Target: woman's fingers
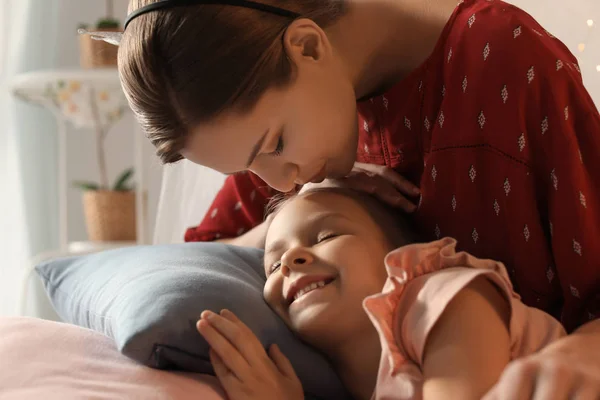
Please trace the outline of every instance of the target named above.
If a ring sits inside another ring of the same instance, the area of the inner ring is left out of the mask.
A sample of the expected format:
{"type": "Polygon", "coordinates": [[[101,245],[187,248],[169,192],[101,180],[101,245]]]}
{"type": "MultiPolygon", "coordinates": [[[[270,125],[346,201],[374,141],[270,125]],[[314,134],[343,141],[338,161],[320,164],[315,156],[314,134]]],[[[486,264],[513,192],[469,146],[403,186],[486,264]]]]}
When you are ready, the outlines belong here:
{"type": "Polygon", "coordinates": [[[408,196],[417,196],[421,193],[418,187],[391,168],[384,166],[374,165],[372,164],[356,163],[354,168],[369,173],[373,173],[380,176],[393,185],[398,190],[408,196]]]}
{"type": "Polygon", "coordinates": [[[375,174],[358,173],[345,178],[344,180],[347,186],[355,190],[362,191],[373,195],[382,201],[394,207],[398,207],[409,213],[416,211],[416,206],[410,200],[405,197],[392,185],[384,178],[375,174]]]}

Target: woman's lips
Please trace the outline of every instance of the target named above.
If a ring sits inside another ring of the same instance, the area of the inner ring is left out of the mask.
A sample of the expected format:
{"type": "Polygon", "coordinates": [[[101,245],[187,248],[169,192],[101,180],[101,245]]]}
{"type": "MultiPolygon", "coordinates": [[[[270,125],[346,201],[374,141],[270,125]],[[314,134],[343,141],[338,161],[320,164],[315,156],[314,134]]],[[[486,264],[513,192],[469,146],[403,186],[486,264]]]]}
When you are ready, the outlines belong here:
{"type": "Polygon", "coordinates": [[[324,165],[320,171],[307,182],[314,183],[321,183],[327,178],[327,174],[326,165],[324,165]]]}

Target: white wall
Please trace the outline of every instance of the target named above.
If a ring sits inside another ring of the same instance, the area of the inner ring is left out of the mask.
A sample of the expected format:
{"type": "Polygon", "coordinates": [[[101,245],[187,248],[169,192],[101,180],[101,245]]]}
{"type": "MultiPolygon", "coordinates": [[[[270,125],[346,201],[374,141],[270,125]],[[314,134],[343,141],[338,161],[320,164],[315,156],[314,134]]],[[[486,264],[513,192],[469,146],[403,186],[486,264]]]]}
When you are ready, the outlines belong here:
{"type": "Polygon", "coordinates": [[[597,106],[600,107],[600,73],[596,69],[600,64],[600,0],[509,0],[509,2],[520,7],[532,15],[546,29],[565,43],[578,59],[581,67],[585,85],[592,96],[597,106]],[[582,53],[577,49],[580,43],[585,44],[585,49],[582,53]],[[591,29],[586,22],[590,19],[594,21],[594,25],[591,29]]]}
{"type": "MultiPolygon", "coordinates": [[[[60,33],[61,41],[57,49],[59,53],[60,67],[79,67],[79,56],[78,37],[76,31],[79,23],[93,23],[100,17],[104,15],[105,2],[97,0],[38,0],[42,1],[56,1],[60,6],[60,18],[64,23],[60,33]]],[[[108,170],[110,181],[114,181],[117,175],[125,169],[134,165],[134,134],[141,132],[135,130],[135,121],[131,115],[127,115],[108,134],[106,146],[108,170]]],[[[98,172],[96,164],[94,135],[90,132],[78,131],[71,128],[69,132],[68,149],[68,178],[69,182],[76,180],[98,180],[98,172]]],[[[154,154],[152,146],[148,141],[144,139],[145,180],[149,190],[148,208],[149,220],[149,229],[145,237],[151,239],[152,235],[161,181],[161,166],[154,154]]],[[[86,240],[87,237],[80,190],[70,188],[68,197],[69,205],[69,239],[73,241],[86,240]]],[[[127,0],[115,0],[115,14],[123,20],[126,13],[127,5],[127,0]]]]}

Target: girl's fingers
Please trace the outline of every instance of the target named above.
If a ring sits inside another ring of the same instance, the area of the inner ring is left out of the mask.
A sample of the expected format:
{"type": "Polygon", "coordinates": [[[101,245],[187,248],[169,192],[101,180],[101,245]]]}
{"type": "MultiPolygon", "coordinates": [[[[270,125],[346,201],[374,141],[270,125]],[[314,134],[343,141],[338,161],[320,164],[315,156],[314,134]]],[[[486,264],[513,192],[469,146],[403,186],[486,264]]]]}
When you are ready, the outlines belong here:
{"type": "Polygon", "coordinates": [[[226,366],[223,361],[216,352],[211,349],[209,351],[209,357],[214,370],[215,374],[223,386],[227,386],[229,384],[238,379],[226,366]]]}
{"type": "Polygon", "coordinates": [[[256,367],[263,365],[266,354],[262,346],[252,331],[244,324],[232,313],[224,310],[226,315],[219,315],[209,311],[202,312],[201,318],[205,320],[230,343],[244,359],[249,366],[256,367]]]}
{"type": "Polygon", "coordinates": [[[241,324],[245,327],[246,325],[232,312],[226,309],[222,309],[224,310],[221,310],[220,315],[225,318],[232,322],[237,324],[241,324]]]}
{"type": "Polygon", "coordinates": [[[244,344],[248,345],[251,344],[254,350],[258,350],[259,354],[263,355],[266,354],[262,345],[252,330],[233,313],[229,310],[223,309],[219,315],[236,325],[239,330],[246,336],[244,339],[244,344]]]}
{"type": "Polygon", "coordinates": [[[284,355],[276,344],[273,344],[269,350],[269,356],[273,361],[280,372],[285,376],[289,378],[297,379],[297,376],[293,367],[291,363],[288,358],[284,355]]]}
{"type": "Polygon", "coordinates": [[[236,375],[238,379],[243,380],[246,375],[248,370],[250,367],[248,363],[236,348],[217,330],[209,323],[207,321],[202,319],[197,324],[197,328],[199,332],[205,339],[211,348],[219,357],[226,368],[236,375]]]}

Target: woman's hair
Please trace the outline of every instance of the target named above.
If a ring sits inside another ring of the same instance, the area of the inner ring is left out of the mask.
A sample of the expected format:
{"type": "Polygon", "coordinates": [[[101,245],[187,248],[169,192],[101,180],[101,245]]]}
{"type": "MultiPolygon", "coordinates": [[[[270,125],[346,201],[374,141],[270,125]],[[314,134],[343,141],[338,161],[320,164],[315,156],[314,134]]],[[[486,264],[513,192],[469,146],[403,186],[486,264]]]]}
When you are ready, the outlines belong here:
{"type": "Polygon", "coordinates": [[[340,187],[315,187],[298,194],[283,194],[273,197],[267,206],[265,215],[276,215],[287,204],[297,198],[306,196],[316,193],[333,193],[350,198],[366,211],[370,217],[382,230],[390,246],[390,250],[419,241],[418,234],[403,211],[393,208],[385,204],[370,194],[357,191],[352,189],[340,187]]]}
{"type": "MultiPolygon", "coordinates": [[[[249,112],[267,89],[283,86],[291,82],[293,69],[283,46],[283,34],[292,21],[288,18],[252,9],[226,5],[199,5],[186,7],[177,7],[145,14],[132,21],[123,36],[119,51],[119,69],[123,88],[133,110],[164,164],[182,160],[181,152],[185,146],[188,134],[193,127],[211,120],[224,111],[249,112]]],[[[258,0],[264,3],[295,12],[325,28],[335,22],[345,11],[345,0],[258,0]]],[[[157,1],[153,0],[130,0],[129,12],[157,1]]]]}

